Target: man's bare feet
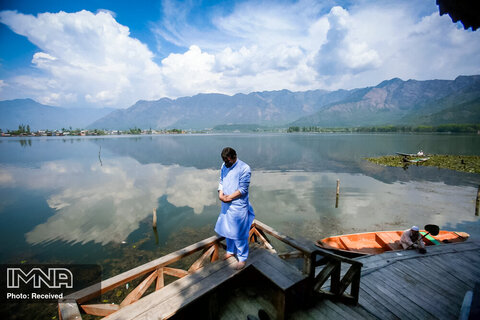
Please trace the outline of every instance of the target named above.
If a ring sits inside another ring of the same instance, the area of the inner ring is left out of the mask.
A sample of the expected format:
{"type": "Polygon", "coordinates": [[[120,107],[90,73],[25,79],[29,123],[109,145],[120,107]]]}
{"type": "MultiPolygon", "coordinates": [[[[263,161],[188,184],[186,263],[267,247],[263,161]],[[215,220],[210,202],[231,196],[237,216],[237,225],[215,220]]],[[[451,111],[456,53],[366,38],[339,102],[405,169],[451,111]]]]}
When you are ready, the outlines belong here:
{"type": "Polygon", "coordinates": [[[225,260],[229,259],[229,258],[234,256],[234,254],[226,253],[223,258],[225,260]]]}
{"type": "Polygon", "coordinates": [[[236,269],[239,270],[240,270],[244,268],[246,264],[246,261],[239,261],[236,266],[236,269]]]}

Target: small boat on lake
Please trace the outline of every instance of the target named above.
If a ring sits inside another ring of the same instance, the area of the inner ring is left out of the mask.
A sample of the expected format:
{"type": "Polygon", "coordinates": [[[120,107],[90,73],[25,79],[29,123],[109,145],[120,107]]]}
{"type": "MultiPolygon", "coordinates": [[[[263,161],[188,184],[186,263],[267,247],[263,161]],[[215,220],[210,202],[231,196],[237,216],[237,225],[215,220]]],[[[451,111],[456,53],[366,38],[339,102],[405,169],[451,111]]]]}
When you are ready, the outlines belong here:
{"type": "Polygon", "coordinates": [[[425,156],[424,152],[421,150],[415,154],[410,154],[406,153],[396,152],[397,155],[403,156],[403,160],[404,162],[415,163],[421,163],[429,160],[430,158],[425,156]]]}
{"type": "Polygon", "coordinates": [[[396,152],[396,154],[406,157],[421,157],[425,156],[425,153],[421,150],[415,154],[411,154],[407,153],[396,152]]]}
{"type": "Polygon", "coordinates": [[[430,159],[431,158],[425,157],[423,158],[418,158],[408,159],[404,159],[404,161],[411,163],[419,163],[424,162],[430,159]]]}
{"type": "MultiPolygon", "coordinates": [[[[351,257],[373,254],[379,254],[388,251],[404,250],[399,241],[403,231],[380,231],[376,232],[371,232],[343,235],[328,237],[317,241],[316,246],[333,251],[338,254],[351,257]]],[[[433,236],[429,234],[424,229],[419,232],[423,235],[428,234],[423,239],[426,246],[438,245],[445,243],[462,242],[468,240],[469,234],[464,232],[449,231],[441,230],[437,235],[433,236]]]]}

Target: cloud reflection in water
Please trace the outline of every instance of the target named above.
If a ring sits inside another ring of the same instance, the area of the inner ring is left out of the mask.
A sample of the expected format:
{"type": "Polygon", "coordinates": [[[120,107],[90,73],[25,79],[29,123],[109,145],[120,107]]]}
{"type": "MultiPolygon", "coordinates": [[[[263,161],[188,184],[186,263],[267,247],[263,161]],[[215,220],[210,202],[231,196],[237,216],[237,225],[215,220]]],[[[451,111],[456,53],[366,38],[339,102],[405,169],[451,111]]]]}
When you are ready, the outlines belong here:
{"type": "MultiPolygon", "coordinates": [[[[46,201],[55,212],[47,221],[36,226],[25,235],[28,243],[36,244],[59,240],[74,243],[86,243],[90,241],[103,244],[125,240],[131,233],[139,228],[140,222],[152,215],[152,208],[159,206],[159,199],[164,197],[168,203],[178,208],[189,207],[196,214],[202,214],[207,206],[219,207],[216,192],[219,171],[215,169],[199,169],[177,165],[141,164],[130,157],[118,157],[101,166],[96,163],[83,163],[71,160],[45,162],[38,168],[3,167],[0,171],[0,185],[47,191],[48,195],[46,201]]],[[[360,174],[292,171],[254,171],[252,175],[251,200],[258,218],[279,230],[295,236],[300,235],[313,240],[320,236],[374,230],[402,229],[412,224],[434,223],[440,225],[475,219],[468,200],[474,188],[445,185],[439,182],[398,182],[387,184],[374,178],[360,174]],[[334,209],[336,178],[341,180],[340,204],[338,209],[334,209]],[[289,226],[302,226],[292,231],[289,226]]],[[[204,223],[215,223],[209,220],[204,223]]]]}
{"type": "Polygon", "coordinates": [[[214,205],[216,201],[217,171],[208,169],[202,170],[175,165],[167,166],[156,164],[141,165],[131,158],[118,158],[103,166],[69,161],[59,161],[47,162],[39,168],[26,168],[12,167],[0,170],[0,177],[10,177],[0,179],[0,184],[31,189],[42,189],[52,193],[47,200],[48,205],[57,212],[44,223],[39,225],[26,234],[27,243],[34,244],[56,240],[61,240],[74,243],[78,242],[85,243],[91,241],[105,244],[111,241],[119,242],[125,239],[132,232],[138,228],[141,221],[152,214],[152,208],[157,207],[159,198],[165,195],[168,202],[177,207],[191,207],[195,214],[201,214],[205,206],[214,205]]]}

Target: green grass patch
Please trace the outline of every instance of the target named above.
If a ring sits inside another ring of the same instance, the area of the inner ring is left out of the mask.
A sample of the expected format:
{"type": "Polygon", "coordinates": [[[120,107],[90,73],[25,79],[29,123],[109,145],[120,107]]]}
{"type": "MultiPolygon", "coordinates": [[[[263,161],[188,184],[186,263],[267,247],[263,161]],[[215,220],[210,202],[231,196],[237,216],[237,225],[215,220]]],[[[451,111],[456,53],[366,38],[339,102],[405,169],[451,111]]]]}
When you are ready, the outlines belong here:
{"type": "Polygon", "coordinates": [[[389,156],[384,156],[372,158],[365,158],[370,162],[381,165],[395,167],[402,167],[415,165],[418,166],[429,166],[471,173],[480,174],[480,156],[451,155],[425,155],[430,159],[420,163],[410,163],[403,160],[404,157],[399,155],[391,155],[389,156]]]}

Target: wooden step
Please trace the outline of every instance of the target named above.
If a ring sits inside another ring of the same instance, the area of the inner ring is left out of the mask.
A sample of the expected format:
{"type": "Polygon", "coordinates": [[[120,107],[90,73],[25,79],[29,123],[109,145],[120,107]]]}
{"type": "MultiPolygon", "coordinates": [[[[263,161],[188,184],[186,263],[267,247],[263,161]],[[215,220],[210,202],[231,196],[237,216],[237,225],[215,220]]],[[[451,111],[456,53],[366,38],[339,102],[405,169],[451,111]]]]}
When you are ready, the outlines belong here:
{"type": "Polygon", "coordinates": [[[300,282],[306,279],[306,275],[303,275],[300,271],[290,264],[277,256],[263,249],[252,263],[255,268],[267,278],[281,289],[281,290],[286,291],[300,282]]]}
{"type": "Polygon", "coordinates": [[[307,276],[302,274],[299,270],[274,254],[266,250],[262,250],[253,262],[252,266],[277,287],[276,292],[273,297],[273,303],[277,312],[277,320],[284,320],[287,313],[304,304],[306,300],[306,293],[307,288],[306,284],[307,276]]]}

